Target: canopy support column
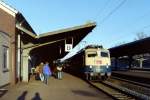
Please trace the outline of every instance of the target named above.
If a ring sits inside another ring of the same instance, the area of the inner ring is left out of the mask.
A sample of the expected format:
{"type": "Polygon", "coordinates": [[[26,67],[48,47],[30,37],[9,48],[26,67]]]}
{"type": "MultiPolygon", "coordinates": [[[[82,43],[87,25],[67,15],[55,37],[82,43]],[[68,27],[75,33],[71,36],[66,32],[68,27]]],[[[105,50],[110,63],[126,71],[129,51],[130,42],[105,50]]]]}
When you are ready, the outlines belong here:
{"type": "Polygon", "coordinates": [[[23,70],[22,68],[23,72],[23,76],[22,81],[24,82],[28,82],[29,80],[29,62],[30,56],[29,55],[30,49],[24,49],[23,52],[23,62],[22,60],[23,64],[23,68],[22,66],[23,70]]]}

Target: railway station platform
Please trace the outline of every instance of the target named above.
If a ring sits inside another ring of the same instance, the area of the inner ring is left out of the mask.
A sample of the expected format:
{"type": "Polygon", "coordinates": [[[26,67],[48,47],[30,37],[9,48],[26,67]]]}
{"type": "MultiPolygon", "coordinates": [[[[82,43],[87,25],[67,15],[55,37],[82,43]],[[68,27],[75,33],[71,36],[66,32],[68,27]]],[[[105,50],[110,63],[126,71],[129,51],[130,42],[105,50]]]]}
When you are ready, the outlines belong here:
{"type": "Polygon", "coordinates": [[[102,92],[96,89],[90,85],[86,82],[77,77],[71,75],[66,73],[63,73],[63,79],[61,80],[55,79],[54,77],[50,77],[48,83],[48,85],[45,84],[40,81],[37,81],[33,79],[28,83],[20,83],[14,86],[9,86],[5,88],[7,90],[4,94],[0,95],[0,100],[112,100],[112,98],[111,98],[102,92]]]}
{"type": "Polygon", "coordinates": [[[133,81],[142,82],[140,83],[150,84],[150,71],[136,70],[127,70],[125,71],[114,71],[112,72],[112,76],[116,76],[116,77],[128,79],[133,81]]]}

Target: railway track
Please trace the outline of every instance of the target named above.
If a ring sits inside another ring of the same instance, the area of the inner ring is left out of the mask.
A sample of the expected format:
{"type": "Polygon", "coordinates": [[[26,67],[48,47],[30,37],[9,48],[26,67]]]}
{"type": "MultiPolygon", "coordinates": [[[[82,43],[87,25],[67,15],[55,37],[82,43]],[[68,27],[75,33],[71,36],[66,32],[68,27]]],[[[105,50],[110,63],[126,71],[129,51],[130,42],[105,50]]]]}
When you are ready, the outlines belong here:
{"type": "Polygon", "coordinates": [[[128,89],[134,92],[131,92],[138,97],[141,98],[146,98],[144,100],[146,99],[147,100],[147,99],[150,100],[150,90],[149,85],[142,83],[131,81],[132,80],[123,79],[116,77],[111,77],[111,79],[109,81],[113,83],[128,89]]]}
{"type": "Polygon", "coordinates": [[[148,88],[150,88],[150,85],[149,84],[141,83],[134,81],[129,80],[120,78],[119,77],[111,76],[112,79],[114,79],[126,82],[140,86],[148,88]]]}
{"type": "Polygon", "coordinates": [[[133,71],[133,76],[131,73],[131,75],[127,73],[127,74],[116,73],[112,72],[112,77],[118,77],[119,78],[128,80],[139,83],[142,83],[146,85],[147,83],[147,87],[150,83],[149,79],[150,80],[148,77],[148,74],[150,74],[150,73],[148,73],[144,76],[143,75],[145,74],[140,73],[136,73],[135,76],[133,71]],[[138,75],[139,74],[141,75],[138,75]]]}
{"type": "Polygon", "coordinates": [[[139,93],[135,91],[133,91],[129,89],[122,87],[116,84],[114,84],[108,81],[103,81],[99,82],[89,82],[91,85],[102,91],[110,96],[115,99],[120,100],[150,100],[150,97],[147,96],[139,93]]]}
{"type": "Polygon", "coordinates": [[[112,88],[112,84],[111,87],[109,83],[109,86],[107,83],[101,82],[103,83],[95,82],[89,82],[91,85],[102,91],[110,96],[115,99],[120,100],[135,100],[137,99],[131,96],[121,92],[121,91],[113,87],[112,88]]]}

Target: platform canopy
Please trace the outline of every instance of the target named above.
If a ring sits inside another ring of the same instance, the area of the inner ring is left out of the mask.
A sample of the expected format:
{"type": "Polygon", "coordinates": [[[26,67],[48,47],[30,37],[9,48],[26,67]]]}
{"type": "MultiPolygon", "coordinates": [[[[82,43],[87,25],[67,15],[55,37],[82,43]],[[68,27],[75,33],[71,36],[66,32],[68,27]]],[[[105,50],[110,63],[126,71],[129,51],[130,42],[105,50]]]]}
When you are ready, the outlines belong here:
{"type": "Polygon", "coordinates": [[[95,26],[96,28],[96,23],[94,22],[90,22],[83,25],[72,27],[64,29],[61,29],[56,31],[44,33],[37,35],[32,28],[28,23],[27,21],[22,14],[18,12],[16,18],[17,16],[16,29],[17,33],[21,34],[22,47],[21,45],[21,47],[22,51],[26,49],[30,49],[30,55],[35,57],[40,61],[47,61],[51,62],[55,60],[59,59],[65,56],[68,52],[69,51],[65,51],[65,46],[69,46],[66,48],[72,48],[76,46],[86,35],[92,31],[95,26]]]}
{"type": "Polygon", "coordinates": [[[111,57],[115,57],[128,56],[132,56],[137,54],[150,53],[150,37],[148,37],[140,40],[136,40],[136,41],[125,44],[119,46],[113,47],[109,49],[110,51],[110,53],[111,57]]]}
{"type": "Polygon", "coordinates": [[[47,61],[51,62],[55,60],[59,59],[65,56],[65,55],[69,52],[65,51],[65,45],[67,44],[71,44],[73,47],[77,45],[87,34],[91,32],[96,25],[96,23],[88,23],[86,24],[69,28],[59,30],[51,32],[44,33],[39,35],[35,37],[34,44],[29,44],[24,46],[23,49],[33,48],[32,49],[29,55],[35,56],[40,61],[47,61]]]}

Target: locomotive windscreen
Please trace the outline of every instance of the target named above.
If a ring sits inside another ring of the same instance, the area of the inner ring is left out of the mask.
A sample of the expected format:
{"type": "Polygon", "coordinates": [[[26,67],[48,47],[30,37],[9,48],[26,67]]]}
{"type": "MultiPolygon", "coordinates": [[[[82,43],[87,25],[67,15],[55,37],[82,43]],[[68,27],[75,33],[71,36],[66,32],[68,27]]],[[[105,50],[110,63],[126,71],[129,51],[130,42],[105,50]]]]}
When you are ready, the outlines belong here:
{"type": "Polygon", "coordinates": [[[108,57],[108,52],[101,52],[101,57],[108,57]]]}
{"type": "Polygon", "coordinates": [[[96,57],[97,55],[97,53],[95,52],[88,52],[88,57],[96,57]]]}

